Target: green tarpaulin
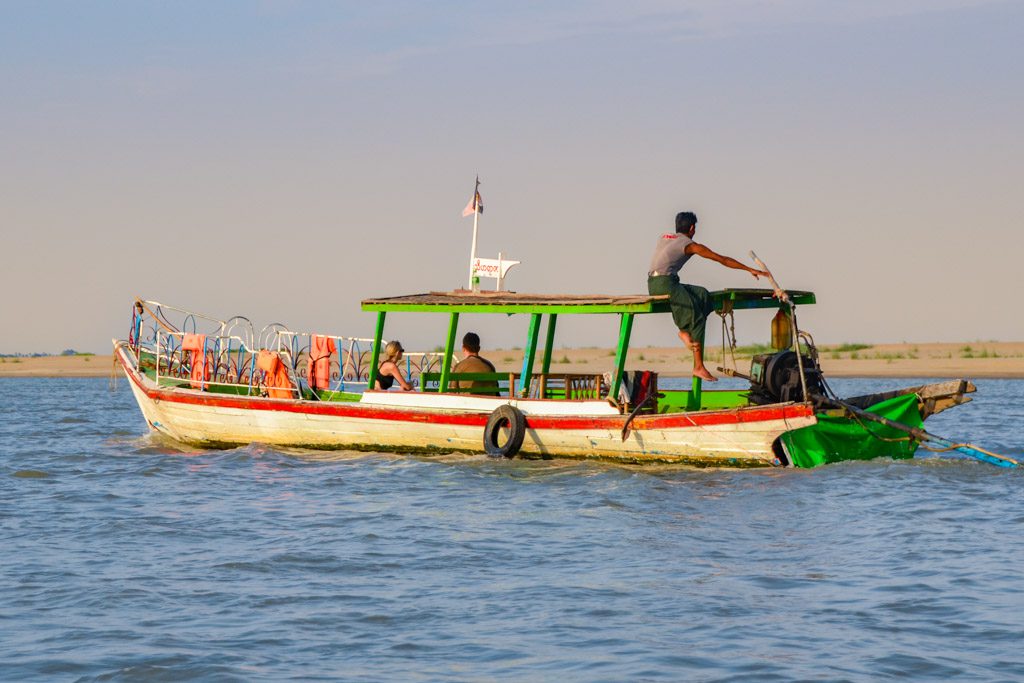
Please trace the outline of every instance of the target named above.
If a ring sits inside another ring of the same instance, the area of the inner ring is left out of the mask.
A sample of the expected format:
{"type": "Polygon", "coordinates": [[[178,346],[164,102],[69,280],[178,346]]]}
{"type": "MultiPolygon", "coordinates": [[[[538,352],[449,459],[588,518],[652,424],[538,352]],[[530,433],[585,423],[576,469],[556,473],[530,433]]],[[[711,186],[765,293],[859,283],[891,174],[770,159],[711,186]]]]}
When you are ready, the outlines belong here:
{"type": "MultiPolygon", "coordinates": [[[[804,468],[811,468],[824,464],[850,460],[865,460],[878,457],[909,458],[913,456],[918,442],[908,441],[905,433],[874,422],[859,422],[854,418],[818,415],[818,424],[783,434],[782,439],[794,466],[804,468]]],[[[920,428],[923,422],[918,409],[918,399],[915,394],[892,398],[871,406],[868,411],[911,427],[920,428]]]]}

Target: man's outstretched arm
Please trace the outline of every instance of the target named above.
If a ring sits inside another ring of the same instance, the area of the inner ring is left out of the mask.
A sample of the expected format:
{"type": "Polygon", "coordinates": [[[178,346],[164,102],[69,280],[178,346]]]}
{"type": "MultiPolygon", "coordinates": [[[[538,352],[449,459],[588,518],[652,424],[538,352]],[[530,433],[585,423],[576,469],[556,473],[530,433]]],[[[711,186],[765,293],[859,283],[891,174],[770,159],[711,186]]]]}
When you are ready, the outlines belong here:
{"type": "Polygon", "coordinates": [[[694,254],[710,260],[715,261],[727,267],[748,272],[756,279],[761,276],[768,276],[767,272],[751,268],[736,260],[730,257],[718,254],[704,245],[695,242],[687,245],[686,250],[687,254],[694,254]]]}

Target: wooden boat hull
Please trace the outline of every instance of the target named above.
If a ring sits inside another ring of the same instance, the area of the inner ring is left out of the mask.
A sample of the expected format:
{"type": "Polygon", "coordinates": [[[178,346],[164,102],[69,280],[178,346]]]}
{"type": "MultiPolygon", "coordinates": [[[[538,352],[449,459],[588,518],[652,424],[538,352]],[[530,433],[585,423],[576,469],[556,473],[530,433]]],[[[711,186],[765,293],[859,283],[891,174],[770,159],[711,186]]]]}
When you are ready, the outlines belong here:
{"type": "Polygon", "coordinates": [[[527,419],[521,456],[605,459],[631,463],[658,462],[709,466],[750,467],[771,466],[777,461],[773,445],[783,433],[816,424],[812,406],[794,403],[713,411],[637,416],[625,441],[621,435],[626,418],[605,401],[523,400],[410,392],[366,392],[359,402],[324,402],[225,395],[182,388],[161,387],[135,369],[132,356],[121,345],[116,352],[149,427],[182,443],[211,447],[227,447],[255,442],[292,447],[409,452],[484,452],[483,431],[491,412],[504,403],[517,407],[527,419]]]}

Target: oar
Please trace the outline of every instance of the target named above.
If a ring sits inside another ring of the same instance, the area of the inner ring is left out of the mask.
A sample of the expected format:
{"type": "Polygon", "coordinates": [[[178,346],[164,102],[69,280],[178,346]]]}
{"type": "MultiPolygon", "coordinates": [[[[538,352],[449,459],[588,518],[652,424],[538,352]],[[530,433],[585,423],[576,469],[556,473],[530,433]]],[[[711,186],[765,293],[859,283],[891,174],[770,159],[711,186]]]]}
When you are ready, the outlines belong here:
{"type": "Polygon", "coordinates": [[[752,259],[767,276],[774,289],[774,296],[788,306],[793,334],[793,340],[803,398],[806,402],[809,397],[803,363],[803,356],[800,349],[800,335],[796,317],[796,308],[785,289],[780,286],[764,262],[759,259],[751,249],[750,254],[752,259]]]}
{"type": "MultiPolygon", "coordinates": [[[[969,443],[955,443],[921,429],[912,427],[863,410],[844,402],[817,395],[808,397],[820,404],[840,407],[861,418],[878,423],[908,434],[923,444],[929,444],[940,450],[947,451],[954,450],[975,459],[1001,467],[1014,468],[1021,465],[1017,460],[996,454],[969,443]]],[[[776,297],[790,306],[795,325],[795,308],[786,292],[774,278],[766,265],[751,251],[750,256],[760,269],[768,273],[767,277],[774,288],[776,297]]],[[[803,379],[802,367],[800,367],[801,379],[803,379]]],[[[799,362],[801,356],[798,352],[797,357],[799,362]]]]}
{"type": "Polygon", "coordinates": [[[792,307],[792,303],[787,293],[779,284],[775,279],[768,268],[763,261],[761,261],[753,251],[750,251],[750,255],[752,259],[761,270],[767,273],[768,280],[772,284],[776,298],[792,307]]]}
{"type": "MultiPolygon", "coordinates": [[[[912,427],[863,410],[843,401],[815,394],[811,394],[811,398],[816,404],[828,407],[838,407],[844,409],[860,418],[875,422],[906,433],[922,443],[927,443],[940,450],[945,451],[955,450],[973,458],[998,466],[1012,468],[1020,466],[1018,461],[1008,457],[996,454],[969,443],[955,443],[921,429],[912,427]]],[[[752,381],[751,377],[736,371],[719,367],[718,370],[729,376],[736,377],[752,381]]]]}
{"type": "Polygon", "coordinates": [[[1001,467],[1012,468],[1020,466],[1018,461],[1008,457],[996,454],[969,443],[955,443],[921,429],[912,427],[866,411],[842,401],[815,395],[816,402],[835,407],[840,407],[860,418],[878,423],[905,433],[922,443],[944,451],[957,451],[972,458],[1001,467]]]}

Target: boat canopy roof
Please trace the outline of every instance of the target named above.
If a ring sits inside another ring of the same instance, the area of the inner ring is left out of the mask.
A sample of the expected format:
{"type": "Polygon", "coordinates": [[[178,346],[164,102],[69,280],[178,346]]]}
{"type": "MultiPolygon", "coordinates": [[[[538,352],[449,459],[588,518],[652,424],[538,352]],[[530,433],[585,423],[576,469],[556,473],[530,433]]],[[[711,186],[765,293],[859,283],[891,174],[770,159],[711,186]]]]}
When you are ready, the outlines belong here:
{"type": "MultiPolygon", "coordinates": [[[[511,292],[472,292],[460,290],[452,292],[436,292],[390,297],[367,299],[361,302],[362,310],[382,312],[424,312],[526,314],[602,314],[628,313],[632,314],[665,313],[670,311],[668,295],[599,295],[531,294],[511,292]]],[[[723,289],[711,293],[717,309],[745,309],[778,308],[779,304],[771,289],[723,289]]],[[[795,305],[815,304],[815,295],[808,291],[786,290],[795,305]]]]}

